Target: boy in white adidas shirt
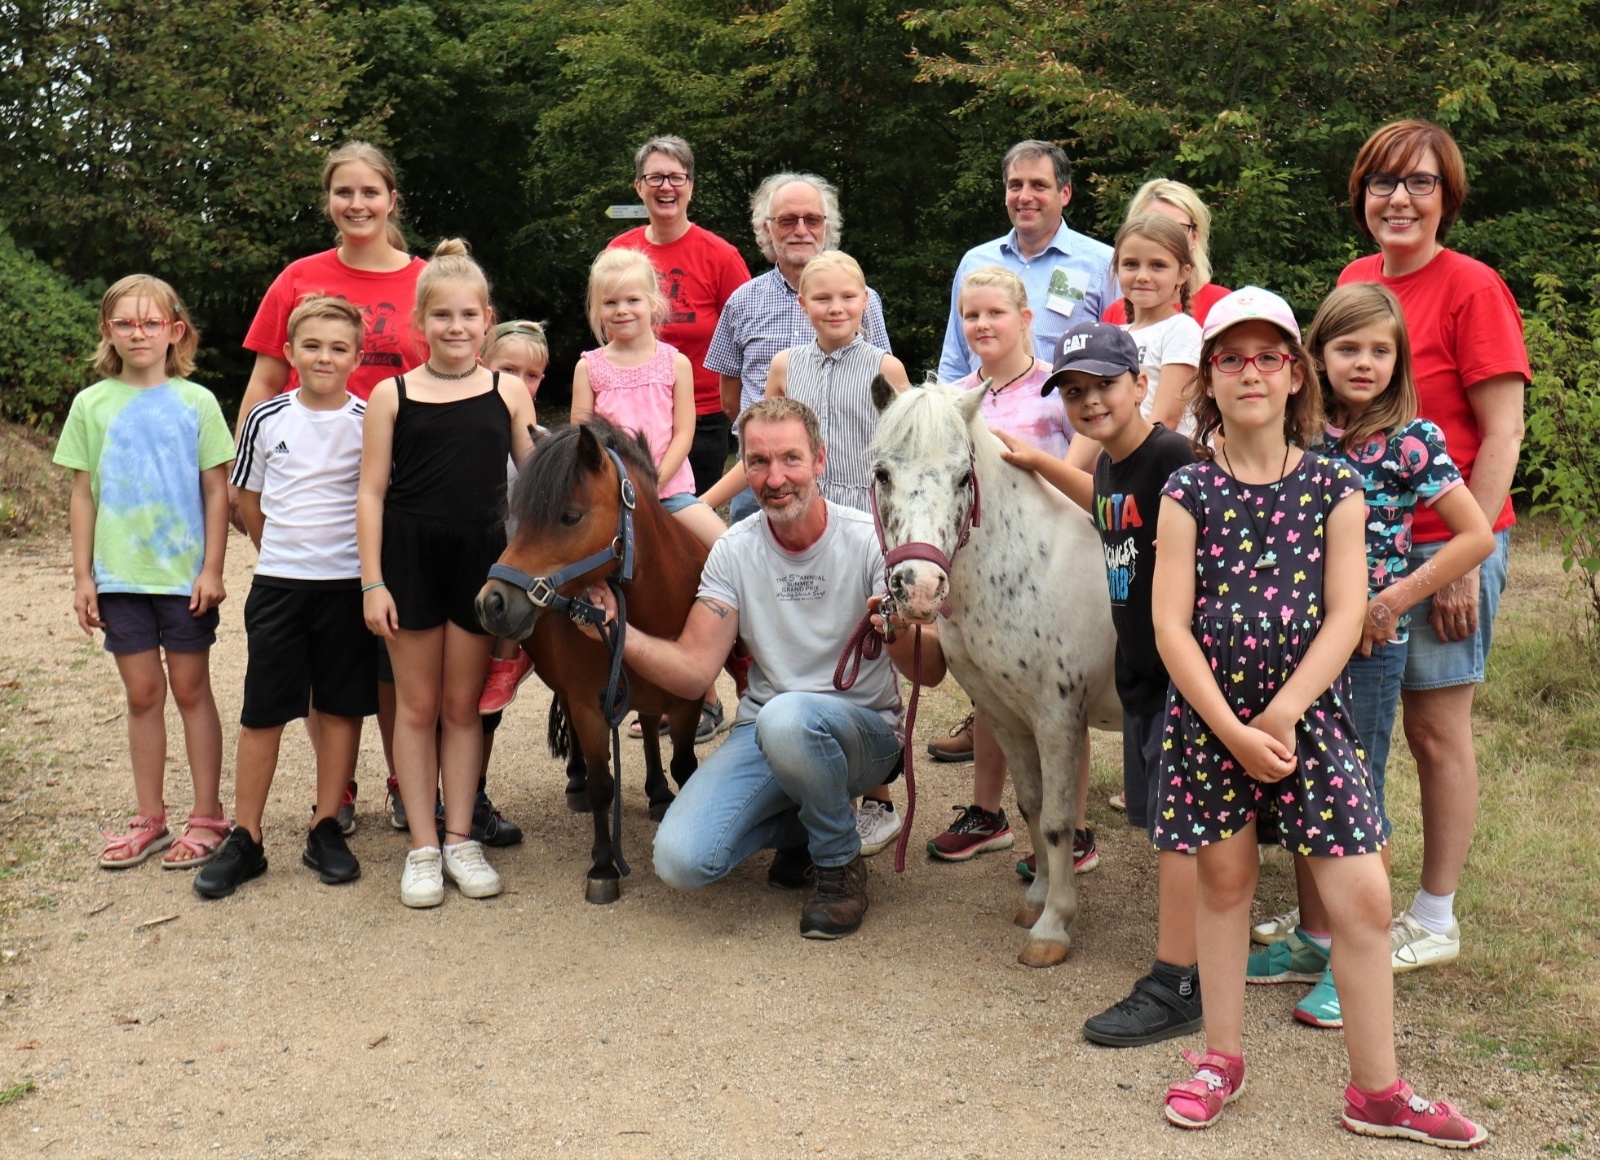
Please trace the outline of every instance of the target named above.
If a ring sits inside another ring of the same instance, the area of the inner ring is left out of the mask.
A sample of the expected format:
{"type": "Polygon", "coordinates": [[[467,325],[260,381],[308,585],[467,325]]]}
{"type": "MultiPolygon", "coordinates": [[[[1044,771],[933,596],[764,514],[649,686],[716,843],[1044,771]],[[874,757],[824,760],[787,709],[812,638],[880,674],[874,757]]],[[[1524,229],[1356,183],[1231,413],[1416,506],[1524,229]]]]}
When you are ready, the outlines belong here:
{"type": "Polygon", "coordinates": [[[344,299],[320,296],[306,298],[290,315],[285,356],[298,373],[301,386],[255,407],[243,427],[231,483],[240,490],[240,513],[260,556],[244,613],[249,652],[236,763],[236,824],[216,857],[194,881],[202,897],[222,898],[267,869],[260,826],[285,724],[316,709],[317,802],[302,859],[328,885],[352,881],[361,873],[336,820],[344,788],[354,771],[363,717],[377,712],[376,641],[364,624],[355,528],[356,496],[360,470],[364,404],[346,391],[346,380],[360,362],[365,323],[359,310],[344,299]]]}

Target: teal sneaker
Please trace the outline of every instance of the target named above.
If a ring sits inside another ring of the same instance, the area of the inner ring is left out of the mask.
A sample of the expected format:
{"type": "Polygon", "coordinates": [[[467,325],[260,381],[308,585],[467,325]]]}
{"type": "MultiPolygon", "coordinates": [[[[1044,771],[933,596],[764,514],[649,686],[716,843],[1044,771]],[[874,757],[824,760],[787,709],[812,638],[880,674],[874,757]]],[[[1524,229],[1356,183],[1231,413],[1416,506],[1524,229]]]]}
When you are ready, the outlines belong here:
{"type": "Polygon", "coordinates": [[[1282,941],[1249,955],[1247,967],[1247,984],[1317,983],[1329,966],[1329,953],[1301,935],[1301,928],[1297,927],[1282,941]]]}
{"type": "Polygon", "coordinates": [[[1330,967],[1312,989],[1293,1011],[1294,1018],[1303,1023],[1320,1028],[1339,1029],[1344,1025],[1339,999],[1330,967]]]}

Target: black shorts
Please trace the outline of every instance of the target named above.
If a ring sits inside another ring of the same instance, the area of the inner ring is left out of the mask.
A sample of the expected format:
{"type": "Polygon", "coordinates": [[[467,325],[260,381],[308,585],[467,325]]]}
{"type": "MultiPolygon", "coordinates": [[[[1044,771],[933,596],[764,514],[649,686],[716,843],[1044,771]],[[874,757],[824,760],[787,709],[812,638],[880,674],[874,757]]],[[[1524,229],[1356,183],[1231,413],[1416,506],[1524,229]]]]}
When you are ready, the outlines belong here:
{"type": "Polygon", "coordinates": [[[384,513],[382,552],[383,579],[395,603],[401,630],[427,631],[448,622],[476,635],[486,635],[477,618],[474,601],[487,579],[488,570],[505,550],[506,538],[502,521],[476,526],[460,526],[417,518],[390,510],[384,513]]]}
{"type": "Polygon", "coordinates": [[[1123,710],[1123,774],[1126,815],[1130,825],[1145,829],[1153,841],[1161,784],[1161,759],[1165,714],[1163,708],[1148,715],[1139,715],[1123,710]]]}
{"type": "Polygon", "coordinates": [[[169,653],[187,653],[208,650],[215,642],[220,613],[214,607],[197,618],[189,609],[190,596],[131,593],[105,593],[98,596],[100,618],[105,624],[104,648],[114,655],[130,655],[162,647],[169,653]]]}
{"type": "Polygon", "coordinates": [[[250,589],[244,613],[248,644],[248,658],[240,723],[245,728],[270,729],[307,715],[309,707],[333,716],[360,718],[377,713],[377,642],[364,623],[360,588],[355,583],[321,586],[309,581],[293,587],[282,587],[257,579],[250,589]]]}

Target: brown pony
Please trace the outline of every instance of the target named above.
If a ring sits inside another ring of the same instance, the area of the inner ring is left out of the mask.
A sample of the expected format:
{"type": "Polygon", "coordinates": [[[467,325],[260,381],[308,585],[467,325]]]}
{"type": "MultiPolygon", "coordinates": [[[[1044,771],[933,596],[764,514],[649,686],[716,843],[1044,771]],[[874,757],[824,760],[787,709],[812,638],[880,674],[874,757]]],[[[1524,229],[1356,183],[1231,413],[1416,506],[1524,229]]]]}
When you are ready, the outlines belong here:
{"type": "MultiPolygon", "coordinates": [[[[522,642],[540,678],[552,689],[569,720],[586,772],[587,804],[594,814],[595,838],[584,897],[592,903],[610,903],[620,896],[620,873],[607,812],[618,789],[609,767],[610,729],[601,704],[611,671],[607,646],[581,633],[571,617],[590,608],[581,598],[592,584],[611,583],[626,602],[626,623],[652,635],[673,640],[681,631],[695,598],[707,550],[685,526],[664,511],[656,494],[656,470],[647,445],[599,418],[560,429],[540,441],[512,491],[511,508],[518,529],[475,601],[479,620],[487,632],[522,642]]],[[[673,799],[661,763],[659,721],[667,718],[673,745],[671,773],[680,788],[697,767],[694,745],[701,701],[672,695],[623,666],[632,706],[640,712],[651,818],[659,821],[673,799]]]]}

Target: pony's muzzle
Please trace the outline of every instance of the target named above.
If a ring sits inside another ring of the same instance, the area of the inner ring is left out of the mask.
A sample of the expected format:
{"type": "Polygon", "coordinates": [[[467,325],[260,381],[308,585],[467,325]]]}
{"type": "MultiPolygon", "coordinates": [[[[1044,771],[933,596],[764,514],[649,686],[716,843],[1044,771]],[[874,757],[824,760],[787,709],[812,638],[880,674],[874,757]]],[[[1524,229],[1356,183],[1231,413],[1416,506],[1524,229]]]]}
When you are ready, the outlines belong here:
{"type": "Polygon", "coordinates": [[[527,593],[513,585],[498,579],[491,579],[485,583],[475,600],[475,609],[480,625],[488,632],[495,636],[518,641],[526,639],[531,633],[541,609],[530,600],[527,593]]]}
{"type": "Polygon", "coordinates": [[[932,623],[945,607],[949,592],[949,580],[944,570],[928,561],[912,560],[900,563],[891,570],[888,577],[889,594],[899,606],[904,619],[911,622],[932,623]]]}

